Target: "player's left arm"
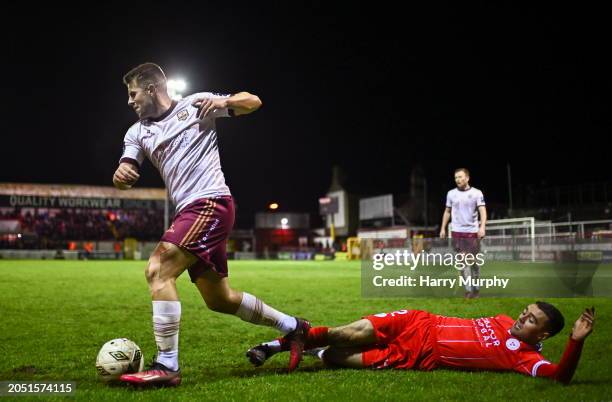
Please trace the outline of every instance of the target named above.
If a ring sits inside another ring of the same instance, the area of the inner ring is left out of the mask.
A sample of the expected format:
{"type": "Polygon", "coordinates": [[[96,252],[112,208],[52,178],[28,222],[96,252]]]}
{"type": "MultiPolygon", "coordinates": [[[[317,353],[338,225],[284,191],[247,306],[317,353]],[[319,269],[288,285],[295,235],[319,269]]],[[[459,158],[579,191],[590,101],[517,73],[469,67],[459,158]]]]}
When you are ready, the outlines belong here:
{"type": "Polygon", "coordinates": [[[231,115],[237,116],[251,113],[257,110],[261,107],[262,103],[259,97],[246,91],[243,91],[227,97],[200,97],[195,99],[192,104],[193,106],[198,108],[198,118],[203,119],[207,117],[217,109],[227,109],[231,115]]]}
{"type": "Polygon", "coordinates": [[[591,334],[595,320],[595,311],[593,307],[585,310],[574,324],[570,338],[559,364],[543,364],[537,368],[536,376],[547,377],[565,384],[569,384],[574,374],[578,364],[585,339],[591,334]]]}
{"type": "Polygon", "coordinates": [[[486,231],[487,214],[486,207],[485,205],[480,205],[479,207],[478,205],[478,210],[480,218],[480,225],[478,233],[478,237],[481,239],[485,237],[486,231]]]}

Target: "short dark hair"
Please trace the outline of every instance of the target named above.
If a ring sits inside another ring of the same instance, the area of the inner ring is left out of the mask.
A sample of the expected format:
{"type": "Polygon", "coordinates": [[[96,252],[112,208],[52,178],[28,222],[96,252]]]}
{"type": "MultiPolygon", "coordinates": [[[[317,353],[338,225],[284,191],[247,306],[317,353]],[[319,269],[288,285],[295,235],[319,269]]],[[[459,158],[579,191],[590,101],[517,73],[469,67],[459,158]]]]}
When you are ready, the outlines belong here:
{"type": "Polygon", "coordinates": [[[160,66],[154,63],[146,62],[133,68],[123,76],[123,84],[128,85],[134,81],[141,88],[145,89],[150,85],[159,86],[163,89],[166,89],[166,77],[160,66]]]}
{"type": "Polygon", "coordinates": [[[554,306],[546,302],[541,301],[537,301],[536,304],[540,310],[544,312],[548,319],[548,324],[547,326],[551,337],[555,335],[560,332],[563,328],[565,323],[564,318],[561,312],[554,306]]]}
{"type": "Polygon", "coordinates": [[[468,169],[466,168],[458,168],[454,170],[455,175],[458,172],[462,171],[466,174],[465,175],[469,177],[470,175],[470,173],[468,169]]]}

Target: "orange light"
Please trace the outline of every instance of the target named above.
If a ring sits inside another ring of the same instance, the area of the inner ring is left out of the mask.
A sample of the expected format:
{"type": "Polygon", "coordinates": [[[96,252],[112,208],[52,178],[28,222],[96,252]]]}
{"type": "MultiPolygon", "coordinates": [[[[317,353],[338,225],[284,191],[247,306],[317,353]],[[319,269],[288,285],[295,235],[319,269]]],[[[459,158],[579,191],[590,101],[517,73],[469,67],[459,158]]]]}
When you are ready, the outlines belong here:
{"type": "Polygon", "coordinates": [[[270,203],[272,204],[268,204],[270,205],[268,206],[270,210],[277,210],[279,208],[279,204],[277,203],[270,203]]]}

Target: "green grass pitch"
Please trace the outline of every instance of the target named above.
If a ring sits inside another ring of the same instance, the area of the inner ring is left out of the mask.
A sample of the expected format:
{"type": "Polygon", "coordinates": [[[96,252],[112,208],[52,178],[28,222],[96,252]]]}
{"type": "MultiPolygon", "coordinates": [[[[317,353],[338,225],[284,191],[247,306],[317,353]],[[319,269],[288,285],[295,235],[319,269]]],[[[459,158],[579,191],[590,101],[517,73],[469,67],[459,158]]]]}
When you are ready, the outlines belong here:
{"type": "MultiPolygon", "coordinates": [[[[252,368],[243,355],[248,347],[277,336],[274,330],[245,323],[234,317],[208,311],[185,273],[178,282],[183,311],[180,336],[180,357],[183,373],[183,383],[179,388],[141,390],[103,384],[98,380],[95,365],[96,354],[103,343],[115,337],[128,337],[140,345],[148,362],[156,351],[151,329],[150,298],[143,274],[145,261],[0,261],[0,380],[68,380],[77,382],[76,396],[65,399],[110,401],[153,400],[332,400],[598,400],[609,399],[612,392],[609,372],[612,365],[612,300],[603,298],[549,300],[563,311],[567,323],[563,332],[545,343],[543,354],[552,361],[558,361],[566,342],[569,329],[584,307],[595,305],[598,319],[594,332],[587,341],[573,383],[568,386],[511,373],[471,372],[440,370],[429,372],[407,371],[325,370],[318,361],[307,357],[297,372],[287,376],[284,371],[288,358],[287,354],[275,356],[262,368],[252,368]]],[[[360,288],[360,266],[358,262],[340,262],[230,261],[230,280],[233,287],[253,293],[272,306],[288,313],[308,318],[316,325],[338,325],[353,321],[364,315],[404,308],[424,309],[441,314],[468,317],[505,313],[515,317],[532,298],[482,298],[478,300],[418,298],[363,299],[360,288]]],[[[48,397],[21,397],[17,400],[48,400],[48,397]]]]}

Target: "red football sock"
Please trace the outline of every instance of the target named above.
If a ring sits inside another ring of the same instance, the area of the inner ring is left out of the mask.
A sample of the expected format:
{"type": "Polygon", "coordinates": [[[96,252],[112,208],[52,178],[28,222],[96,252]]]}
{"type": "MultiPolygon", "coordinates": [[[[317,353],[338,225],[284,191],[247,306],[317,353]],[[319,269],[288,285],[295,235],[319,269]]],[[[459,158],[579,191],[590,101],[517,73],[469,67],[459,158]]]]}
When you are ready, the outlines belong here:
{"type": "Polygon", "coordinates": [[[329,345],[328,332],[329,327],[313,327],[308,332],[306,341],[305,345],[305,349],[310,349],[318,347],[321,347],[329,345]]]}

